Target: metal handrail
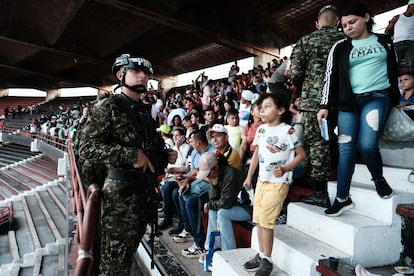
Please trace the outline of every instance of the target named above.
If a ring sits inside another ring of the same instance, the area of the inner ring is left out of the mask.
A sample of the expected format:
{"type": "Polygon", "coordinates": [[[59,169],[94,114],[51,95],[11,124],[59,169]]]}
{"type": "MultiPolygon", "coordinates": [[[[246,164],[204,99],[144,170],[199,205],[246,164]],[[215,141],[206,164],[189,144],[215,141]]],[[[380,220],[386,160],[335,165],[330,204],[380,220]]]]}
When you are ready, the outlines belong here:
{"type": "Polygon", "coordinates": [[[97,184],[91,184],[88,189],[87,201],[86,203],[84,216],[83,218],[84,222],[81,230],[80,228],[81,236],[80,247],[78,253],[78,257],[76,267],[73,276],[93,275],[93,260],[94,239],[96,230],[98,223],[100,202],[101,198],[101,191],[97,184]]]}
{"type": "Polygon", "coordinates": [[[72,143],[68,143],[68,152],[70,167],[70,178],[72,185],[72,192],[74,207],[72,211],[76,213],[77,219],[75,238],[80,244],[76,266],[73,276],[86,276],[93,275],[93,261],[94,238],[99,218],[100,208],[101,190],[97,184],[93,184],[88,187],[87,194],[85,197],[85,191],[79,172],[76,161],[72,143]]]}
{"type": "Polygon", "coordinates": [[[30,137],[34,139],[37,139],[46,143],[47,144],[51,145],[54,147],[64,151],[67,151],[67,146],[69,142],[70,139],[62,139],[58,137],[53,137],[55,136],[41,134],[39,130],[36,134],[34,134],[29,132],[28,130],[5,127],[4,127],[2,131],[4,133],[6,133],[20,136],[25,137],[30,137]]]}

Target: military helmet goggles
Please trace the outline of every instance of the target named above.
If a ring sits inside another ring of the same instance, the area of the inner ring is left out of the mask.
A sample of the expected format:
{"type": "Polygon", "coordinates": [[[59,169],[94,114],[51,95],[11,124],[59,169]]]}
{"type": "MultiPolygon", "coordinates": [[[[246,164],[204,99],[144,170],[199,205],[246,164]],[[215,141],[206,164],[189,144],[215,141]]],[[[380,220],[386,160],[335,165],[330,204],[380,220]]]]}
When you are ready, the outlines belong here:
{"type": "Polygon", "coordinates": [[[113,74],[116,75],[116,74],[122,66],[123,67],[142,70],[145,74],[151,75],[153,74],[153,70],[152,65],[147,59],[139,57],[132,57],[128,54],[124,54],[115,59],[112,69],[113,74]]]}

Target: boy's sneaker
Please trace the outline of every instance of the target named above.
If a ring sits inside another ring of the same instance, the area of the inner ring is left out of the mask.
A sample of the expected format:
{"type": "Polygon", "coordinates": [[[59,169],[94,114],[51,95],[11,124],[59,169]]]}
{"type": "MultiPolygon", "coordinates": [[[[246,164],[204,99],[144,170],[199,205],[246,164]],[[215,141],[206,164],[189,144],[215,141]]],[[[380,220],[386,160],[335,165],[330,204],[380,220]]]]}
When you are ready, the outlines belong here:
{"type": "Polygon", "coordinates": [[[273,269],[273,264],[267,260],[268,259],[263,258],[260,264],[260,266],[258,270],[256,271],[255,276],[269,276],[271,273],[273,269]]]}
{"type": "Polygon", "coordinates": [[[262,259],[259,254],[258,252],[252,259],[244,263],[244,269],[248,271],[253,271],[258,269],[262,261],[262,259]]]}
{"type": "Polygon", "coordinates": [[[181,233],[173,238],[174,241],[178,243],[183,243],[189,241],[193,241],[194,239],[191,234],[184,229],[183,229],[181,233]]]}
{"type": "Polygon", "coordinates": [[[342,215],[345,211],[349,210],[355,207],[355,205],[352,201],[350,197],[348,197],[348,199],[344,202],[339,202],[336,198],[332,207],[325,210],[325,214],[328,216],[338,216],[342,215]]]}
{"type": "Polygon", "coordinates": [[[286,224],[287,222],[287,216],[286,214],[282,214],[278,216],[276,220],[276,224],[279,225],[286,224]]]}
{"type": "Polygon", "coordinates": [[[194,243],[192,246],[186,249],[183,249],[181,252],[182,255],[187,258],[198,259],[203,255],[205,254],[205,250],[203,248],[197,247],[194,243]]]}
{"type": "Polygon", "coordinates": [[[384,177],[380,177],[382,178],[374,179],[373,179],[375,184],[376,190],[378,194],[381,198],[386,199],[392,197],[393,193],[393,191],[392,189],[387,182],[384,177]]]}

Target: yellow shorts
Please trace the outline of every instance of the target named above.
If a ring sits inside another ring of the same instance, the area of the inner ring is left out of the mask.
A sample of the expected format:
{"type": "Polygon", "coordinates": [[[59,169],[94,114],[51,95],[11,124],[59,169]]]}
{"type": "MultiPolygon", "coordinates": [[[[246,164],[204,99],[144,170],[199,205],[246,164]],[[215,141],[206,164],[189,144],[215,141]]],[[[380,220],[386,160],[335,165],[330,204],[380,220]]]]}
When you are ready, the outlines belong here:
{"type": "Polygon", "coordinates": [[[273,230],[275,225],[276,220],[280,213],[282,209],[284,201],[286,198],[289,190],[289,186],[285,183],[281,183],[265,182],[257,181],[257,183],[254,197],[253,212],[253,222],[259,225],[264,228],[273,230]]]}

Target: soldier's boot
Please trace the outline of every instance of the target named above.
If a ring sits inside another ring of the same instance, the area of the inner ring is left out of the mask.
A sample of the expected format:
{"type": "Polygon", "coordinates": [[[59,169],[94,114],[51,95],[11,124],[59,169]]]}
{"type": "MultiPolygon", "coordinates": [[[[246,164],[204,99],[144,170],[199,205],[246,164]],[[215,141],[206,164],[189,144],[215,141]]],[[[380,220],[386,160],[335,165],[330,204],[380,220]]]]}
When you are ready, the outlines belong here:
{"type": "Polygon", "coordinates": [[[329,195],[327,191],[327,181],[314,180],[315,187],[315,190],[312,195],[311,195],[307,197],[303,197],[301,198],[301,202],[303,202],[307,204],[319,206],[325,208],[330,208],[331,206],[329,195]]]}

